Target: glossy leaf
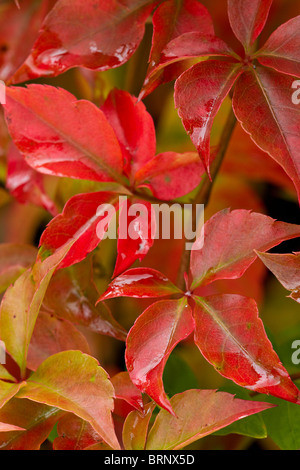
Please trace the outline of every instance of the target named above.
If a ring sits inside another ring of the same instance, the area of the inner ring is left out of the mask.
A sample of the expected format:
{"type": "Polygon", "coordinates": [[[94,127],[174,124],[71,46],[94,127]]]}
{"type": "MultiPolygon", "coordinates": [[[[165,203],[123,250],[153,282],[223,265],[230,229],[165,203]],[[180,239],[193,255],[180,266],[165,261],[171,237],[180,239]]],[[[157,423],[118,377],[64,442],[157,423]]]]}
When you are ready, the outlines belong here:
{"type": "Polygon", "coordinates": [[[117,249],[117,257],[113,277],[117,276],[130,267],[137,260],[141,261],[145,256],[153,245],[156,231],[156,223],[155,212],[151,203],[141,200],[135,200],[132,202],[127,200],[125,204],[120,203],[118,236],[117,249]]]}
{"type": "Polygon", "coordinates": [[[124,423],[122,434],[123,443],[126,450],[144,450],[146,442],[149,424],[155,407],[156,406],[153,402],[149,402],[149,403],[145,405],[145,410],[144,414],[135,410],[134,410],[128,414],[124,423]]]}
{"type": "Polygon", "coordinates": [[[194,322],[192,317],[191,310],[185,298],[178,300],[164,300],[156,302],[146,309],[138,318],[131,329],[127,338],[125,358],[128,372],[132,381],[141,391],[146,393],[159,405],[173,414],[173,411],[169,401],[164,391],[162,377],[165,364],[171,352],[179,342],[187,338],[194,329],[194,322]]]}
{"type": "Polygon", "coordinates": [[[241,277],[249,266],[253,263],[257,256],[254,250],[266,251],[285,240],[295,238],[300,236],[300,226],[277,221],[265,215],[245,210],[235,210],[231,212],[227,210],[219,212],[209,219],[204,226],[203,230],[204,240],[204,246],[198,251],[196,241],[191,254],[191,273],[193,278],[192,289],[200,285],[206,285],[218,279],[235,279],[241,277]],[[226,244],[222,243],[226,239],[226,244]]]}
{"type": "Polygon", "coordinates": [[[5,115],[9,130],[15,144],[26,159],[27,163],[35,169],[46,174],[98,181],[118,181],[123,166],[121,150],[113,130],[107,121],[102,111],[89,101],[76,99],[73,95],[64,89],[45,85],[30,84],[26,88],[16,87],[7,88],[6,95],[5,115]],[[26,121],[26,135],[22,130],[26,121]]]}
{"type": "Polygon", "coordinates": [[[260,34],[264,27],[269,13],[270,8],[274,0],[228,0],[228,14],[231,26],[236,36],[244,46],[246,51],[248,51],[260,34]]]}
{"type": "Polygon", "coordinates": [[[17,426],[15,426],[10,424],[4,423],[0,423],[0,432],[6,432],[19,431],[23,431],[24,429],[17,426]]]}
{"type": "Polygon", "coordinates": [[[214,367],[220,374],[232,380],[239,385],[251,390],[261,393],[270,394],[295,403],[300,403],[298,390],[290,378],[288,373],[281,363],[265,333],[262,321],[259,319],[257,306],[254,300],[237,295],[224,294],[203,298],[195,298],[194,316],[195,320],[195,342],[202,354],[214,367]]]}
{"type": "Polygon", "coordinates": [[[142,394],[132,382],[129,376],[128,372],[121,372],[111,377],[111,381],[114,387],[115,393],[116,398],[122,399],[129,403],[133,407],[140,411],[142,411],[144,407],[143,405],[142,394]]]}
{"type": "Polygon", "coordinates": [[[205,168],[209,171],[210,163],[210,136],[214,119],[223,101],[230,91],[236,80],[241,72],[241,66],[235,63],[215,60],[208,60],[194,65],[180,76],[175,83],[175,104],[185,129],[190,136],[193,143],[197,149],[205,168]]]}
{"type": "Polygon", "coordinates": [[[40,311],[35,326],[28,351],[27,366],[30,370],[36,370],[42,362],[52,355],[60,352],[74,349],[89,354],[90,352],[90,348],[86,339],[83,335],[70,321],[58,318],[44,311],[40,311]]]}
{"type": "Polygon", "coordinates": [[[270,37],[264,45],[258,52],[256,55],[258,60],[261,64],[272,68],[280,72],[292,75],[293,76],[300,76],[300,52],[299,54],[300,46],[300,16],[297,16],[280,26],[270,37]]]}
{"type": "Polygon", "coordinates": [[[8,164],[7,171],[6,186],[12,196],[14,196],[19,203],[28,203],[43,207],[47,211],[54,216],[57,214],[57,209],[54,203],[47,194],[44,187],[43,175],[40,174],[30,167],[14,144],[12,142],[8,155],[8,164]]]}
{"type": "Polygon", "coordinates": [[[226,392],[217,392],[214,390],[188,390],[180,394],[175,395],[170,401],[177,417],[171,415],[164,410],[160,411],[150,431],[147,441],[146,450],[164,450],[181,449],[195,441],[204,437],[224,427],[237,420],[262,411],[272,407],[269,403],[257,402],[238,399],[226,392]]]}
{"type": "Polygon", "coordinates": [[[60,268],[65,268],[81,261],[92,251],[96,248],[105,234],[109,223],[115,214],[114,207],[112,204],[113,198],[112,193],[106,192],[98,192],[94,193],[86,193],[73,196],[66,204],[62,213],[52,219],[43,233],[40,240],[41,257],[45,251],[51,253],[72,242],[71,248],[66,253],[65,257],[60,264],[60,268]],[[99,230],[99,223],[103,223],[103,229],[99,230]]]}
{"type": "Polygon", "coordinates": [[[138,171],[135,175],[135,181],[137,186],[142,187],[148,187],[156,198],[163,200],[168,200],[178,198],[183,196],[195,189],[200,183],[201,179],[205,173],[205,169],[196,152],[190,152],[181,154],[173,152],[165,152],[155,156],[138,171]]]}
{"type": "Polygon", "coordinates": [[[132,180],[135,173],[145,164],[154,157],[156,149],[156,142],[155,129],[152,117],[147,111],[144,104],[126,91],[114,89],[110,93],[104,104],[101,108],[115,132],[122,150],[123,156],[125,162],[124,169],[128,177],[132,180]]]}
{"type": "Polygon", "coordinates": [[[70,246],[66,245],[44,261],[38,260],[31,269],[26,270],[6,292],[1,303],[0,310],[0,332],[1,340],[4,341],[7,351],[20,367],[23,376],[26,368],[26,359],[29,345],[35,323],[51,278],[70,246]]]}
{"type": "Polygon", "coordinates": [[[49,7],[48,0],[41,1],[35,0],[23,0],[19,9],[11,2],[2,3],[0,9],[0,74],[0,79],[5,81],[10,78],[13,74],[22,64],[27,57],[35,40],[44,17],[49,7]]]}
{"type": "Polygon", "coordinates": [[[40,450],[41,445],[47,438],[58,419],[62,416],[63,412],[57,408],[48,406],[25,399],[12,398],[0,411],[0,420],[13,423],[19,427],[24,428],[24,431],[13,431],[0,434],[0,450],[40,450]]]}
{"type": "Polygon", "coordinates": [[[130,58],[137,48],[144,34],[144,25],[153,8],[159,2],[152,0],[126,0],[121,2],[117,0],[107,0],[100,2],[96,0],[58,0],[44,22],[31,53],[24,64],[14,77],[14,83],[44,76],[56,76],[73,67],[82,66],[95,70],[104,70],[122,65],[130,58]]]}
{"type": "Polygon", "coordinates": [[[98,334],[105,334],[125,342],[127,332],[113,317],[109,309],[103,301],[95,306],[99,293],[94,283],[92,275],[90,263],[83,264],[83,262],[70,268],[57,271],[51,280],[44,299],[45,308],[60,318],[63,318],[75,324],[80,325],[98,334]]]}
{"type": "Polygon", "coordinates": [[[17,244],[5,243],[0,245],[0,292],[4,291],[4,290],[20,276],[24,270],[34,263],[36,258],[37,252],[36,248],[32,246],[23,244],[17,244]]]}
{"type": "Polygon", "coordinates": [[[50,357],[40,365],[27,381],[26,385],[18,395],[19,398],[25,398],[59,408],[73,413],[84,420],[88,421],[99,435],[110,445],[115,449],[119,449],[113,426],[111,415],[113,404],[114,391],[105,371],[99,365],[96,359],[78,351],[66,351],[54,355],[50,357]]]}
{"type": "Polygon", "coordinates": [[[141,267],[142,268],[133,268],[126,271],[124,273],[112,280],[106,292],[100,296],[99,302],[101,301],[116,297],[125,297],[148,298],[164,296],[170,295],[181,292],[178,288],[161,273],[153,269],[141,267]]]}
{"type": "Polygon", "coordinates": [[[287,290],[291,291],[290,297],[300,303],[300,253],[287,254],[283,254],[263,253],[257,252],[257,254],[270,271],[276,276],[279,281],[287,290]]]}
{"type": "Polygon", "coordinates": [[[195,0],[189,0],[177,1],[169,0],[162,3],[153,14],[153,31],[152,46],[149,59],[149,65],[146,77],[140,97],[142,99],[159,85],[178,77],[184,69],[184,64],[175,67],[171,65],[175,62],[182,61],[187,58],[212,55],[222,55],[230,52],[225,43],[219,39],[215,37],[213,23],[207,9],[199,2],[195,0]]]}
{"type": "Polygon", "coordinates": [[[20,388],[24,386],[24,383],[11,383],[1,380],[0,381],[0,408],[2,408],[11,398],[15,396],[20,389],[20,388]]]}
{"type": "Polygon", "coordinates": [[[99,442],[103,442],[99,435],[87,421],[83,421],[82,419],[75,415],[67,413],[58,421],[57,428],[58,437],[54,439],[53,446],[53,450],[83,450],[99,442]]]}
{"type": "Polygon", "coordinates": [[[237,117],[245,131],[250,134],[255,143],[263,150],[269,154],[276,162],[280,164],[291,179],[295,186],[299,197],[300,192],[299,147],[298,142],[299,138],[300,120],[300,108],[292,104],[292,84],[294,80],[292,77],[278,73],[269,69],[258,66],[256,68],[244,73],[239,79],[234,90],[233,104],[234,110],[237,117]]]}

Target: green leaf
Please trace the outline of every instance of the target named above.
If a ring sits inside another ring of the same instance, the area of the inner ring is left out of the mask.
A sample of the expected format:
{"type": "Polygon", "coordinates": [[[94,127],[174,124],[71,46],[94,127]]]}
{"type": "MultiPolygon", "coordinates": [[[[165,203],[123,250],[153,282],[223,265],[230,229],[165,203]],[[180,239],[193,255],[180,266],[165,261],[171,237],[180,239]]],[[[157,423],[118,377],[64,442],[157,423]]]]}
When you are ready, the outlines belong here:
{"type": "Polygon", "coordinates": [[[5,344],[6,350],[20,367],[21,375],[25,377],[27,355],[29,345],[37,317],[43,301],[50,280],[56,269],[74,242],[71,242],[61,247],[57,252],[43,261],[38,260],[31,268],[27,269],[6,292],[3,298],[0,308],[0,338],[5,344]]]}
{"type": "Polygon", "coordinates": [[[266,399],[266,401],[278,405],[263,416],[264,421],[267,429],[268,437],[272,439],[279,448],[283,450],[300,450],[300,409],[299,405],[284,401],[276,398],[271,397],[266,399]]]}
{"type": "Polygon", "coordinates": [[[175,350],[170,356],[166,364],[164,371],[163,380],[165,388],[167,395],[172,396],[178,393],[184,392],[185,390],[190,389],[198,388],[199,386],[198,382],[192,370],[185,360],[181,358],[179,354],[175,350]]]}

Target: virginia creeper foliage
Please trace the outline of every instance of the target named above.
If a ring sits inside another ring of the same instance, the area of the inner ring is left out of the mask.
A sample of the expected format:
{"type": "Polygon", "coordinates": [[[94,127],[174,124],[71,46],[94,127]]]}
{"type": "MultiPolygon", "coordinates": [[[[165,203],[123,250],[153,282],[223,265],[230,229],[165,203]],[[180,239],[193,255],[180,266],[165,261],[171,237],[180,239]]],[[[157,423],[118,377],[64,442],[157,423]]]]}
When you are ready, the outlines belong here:
{"type": "Polygon", "coordinates": [[[300,82],[300,6],[289,0],[70,0],[6,0],[0,3],[0,79],[3,86],[0,115],[0,348],[0,449],[23,450],[155,450],[263,447],[260,438],[276,449],[300,449],[300,435],[292,428],[300,417],[299,367],[291,346],[299,338],[300,268],[300,105],[293,97],[300,82]],[[167,237],[154,236],[160,225],[155,210],[159,204],[174,225],[167,237]],[[175,235],[182,216],[177,214],[189,205],[193,237],[175,235]],[[201,225],[195,213],[200,204],[205,224],[201,225]]]}

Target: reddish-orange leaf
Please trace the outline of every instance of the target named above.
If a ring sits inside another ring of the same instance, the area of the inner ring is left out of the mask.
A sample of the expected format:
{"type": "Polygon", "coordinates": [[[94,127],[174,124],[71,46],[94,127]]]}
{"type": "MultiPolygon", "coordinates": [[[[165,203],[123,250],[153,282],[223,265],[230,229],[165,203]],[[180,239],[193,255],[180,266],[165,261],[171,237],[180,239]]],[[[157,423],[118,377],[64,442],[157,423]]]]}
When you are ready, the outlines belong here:
{"type": "Polygon", "coordinates": [[[194,297],[195,303],[194,313],[195,323],[195,342],[202,354],[214,367],[220,374],[232,380],[237,384],[256,392],[270,394],[294,403],[300,403],[299,396],[299,391],[290,378],[288,373],[281,363],[265,333],[262,321],[259,319],[257,305],[253,299],[236,295],[225,294],[202,298],[194,297]]]}
{"type": "Polygon", "coordinates": [[[274,274],[279,281],[287,290],[291,291],[290,297],[300,303],[300,253],[285,254],[263,253],[257,252],[257,254],[270,271],[274,274]]]}
{"type": "Polygon", "coordinates": [[[84,420],[88,421],[105,442],[115,449],[119,449],[119,445],[115,433],[111,415],[113,407],[114,390],[112,385],[108,378],[106,372],[99,365],[96,359],[79,351],[65,351],[54,355],[45,360],[33,374],[29,377],[24,388],[18,394],[18,398],[25,398],[59,408],[73,413],[84,420]]]}
{"type": "Polygon", "coordinates": [[[243,45],[246,51],[248,51],[260,34],[264,27],[267,20],[270,8],[274,0],[228,0],[228,13],[231,26],[236,36],[243,45]]]}
{"type": "Polygon", "coordinates": [[[52,175],[99,181],[119,181],[123,166],[121,150],[114,132],[102,111],[89,101],[85,100],[78,100],[70,93],[64,89],[46,85],[30,84],[26,88],[16,87],[7,88],[6,93],[5,115],[9,130],[15,144],[26,159],[28,164],[40,172],[52,175]],[[26,125],[26,132],[24,132],[24,121],[26,125]]]}
{"type": "Polygon", "coordinates": [[[250,134],[255,143],[281,165],[293,182],[300,199],[300,161],[299,154],[300,112],[300,107],[292,103],[292,86],[294,78],[263,67],[259,66],[246,72],[239,79],[234,90],[233,105],[235,113],[245,131],[250,134]]]}
{"type": "Polygon", "coordinates": [[[101,0],[58,0],[53,8],[44,21],[38,37],[27,60],[14,76],[14,83],[44,76],[55,76],[73,67],[82,66],[95,70],[104,70],[114,67],[118,67],[129,59],[137,48],[144,35],[145,23],[158,0],[101,0]]]}
{"type": "Polygon", "coordinates": [[[241,277],[249,266],[254,262],[257,256],[254,250],[266,251],[285,240],[292,239],[300,236],[300,225],[290,224],[274,220],[270,217],[265,215],[245,210],[235,210],[231,212],[227,209],[219,212],[209,219],[203,227],[202,235],[199,239],[202,245],[200,249],[197,249],[198,240],[195,242],[191,254],[191,273],[193,280],[191,288],[193,289],[199,286],[208,284],[218,279],[235,279],[241,277]]]}
{"type": "Polygon", "coordinates": [[[177,300],[164,300],[156,302],[146,309],[138,318],[129,332],[127,339],[127,344],[125,356],[127,369],[133,382],[141,391],[146,393],[158,404],[173,414],[172,408],[164,390],[162,377],[165,364],[171,352],[179,342],[187,338],[194,329],[194,323],[191,310],[185,298],[177,300]]]}
{"type": "Polygon", "coordinates": [[[75,350],[79,350],[84,353],[90,353],[90,347],[85,337],[70,321],[59,318],[44,311],[40,311],[37,319],[31,340],[29,345],[27,361],[27,367],[32,370],[36,370],[42,362],[50,356],[59,352],[73,349],[75,350]]]}
{"type": "Polygon", "coordinates": [[[217,392],[214,390],[188,390],[172,397],[170,401],[176,415],[176,417],[171,415],[164,410],[160,411],[149,433],[146,446],[146,450],[164,450],[181,449],[189,444],[210,434],[240,419],[273,407],[274,405],[267,403],[237,399],[231,394],[224,392],[217,392]]]}
{"type": "Polygon", "coordinates": [[[213,23],[207,9],[197,0],[183,0],[179,2],[169,0],[162,3],[153,14],[153,31],[152,46],[149,59],[149,65],[143,87],[140,95],[140,99],[144,98],[158,86],[163,83],[176,78],[184,71],[185,63],[177,63],[192,57],[215,55],[228,55],[230,51],[227,45],[222,41],[215,37],[213,23]]]}
{"type": "Polygon", "coordinates": [[[43,253],[48,252],[53,253],[71,243],[70,249],[66,251],[66,255],[59,265],[60,269],[68,267],[85,259],[88,254],[96,248],[105,235],[109,224],[115,215],[114,204],[117,200],[111,192],[96,192],[94,193],[88,193],[78,194],[69,199],[66,204],[62,213],[52,219],[42,234],[40,241],[40,246],[41,250],[39,256],[43,257],[43,253]]]}
{"type": "Polygon", "coordinates": [[[90,263],[82,263],[69,268],[57,271],[51,280],[44,299],[44,304],[47,310],[60,318],[63,318],[75,324],[80,325],[98,334],[108,335],[120,340],[125,341],[127,333],[121,325],[115,320],[106,304],[102,302],[95,306],[96,301],[99,297],[99,293],[94,283],[90,263]]]}
{"type": "Polygon", "coordinates": [[[297,16],[280,26],[270,37],[264,45],[255,55],[261,64],[273,68],[277,71],[295,76],[300,77],[300,16],[297,16]]]}
{"type": "Polygon", "coordinates": [[[27,57],[35,40],[43,20],[49,8],[49,0],[40,1],[26,0],[22,0],[20,7],[18,8],[11,2],[1,2],[0,11],[0,79],[5,81],[10,78],[13,74],[22,64],[27,57]]]}
{"type": "Polygon", "coordinates": [[[0,433],[0,450],[40,450],[42,443],[46,440],[58,419],[65,413],[57,408],[38,403],[25,399],[12,398],[4,407],[0,409],[0,420],[6,422],[12,423],[24,429],[22,430],[0,433]]]}
{"type": "Polygon", "coordinates": [[[106,292],[102,294],[99,300],[101,301],[116,297],[125,297],[148,298],[166,296],[181,292],[168,278],[158,271],[154,270],[155,269],[140,267],[142,268],[133,268],[126,271],[124,273],[112,280],[106,292]]]}
{"type": "Polygon", "coordinates": [[[99,435],[88,422],[83,420],[77,416],[69,413],[67,413],[58,421],[57,425],[57,429],[58,437],[56,437],[53,443],[53,450],[83,450],[92,445],[99,443],[104,443],[99,435]]]}
{"type": "Polygon", "coordinates": [[[115,375],[110,379],[113,385],[115,390],[115,394],[116,398],[122,399],[126,401],[135,408],[140,411],[144,408],[143,404],[142,395],[141,393],[131,380],[129,375],[127,371],[121,372],[115,375]]]}
{"type": "Polygon", "coordinates": [[[194,65],[180,76],[175,83],[175,104],[183,124],[193,143],[197,149],[205,167],[209,171],[211,161],[210,144],[210,136],[214,119],[222,103],[230,91],[241,72],[241,65],[236,63],[224,61],[208,60],[194,65]]]}

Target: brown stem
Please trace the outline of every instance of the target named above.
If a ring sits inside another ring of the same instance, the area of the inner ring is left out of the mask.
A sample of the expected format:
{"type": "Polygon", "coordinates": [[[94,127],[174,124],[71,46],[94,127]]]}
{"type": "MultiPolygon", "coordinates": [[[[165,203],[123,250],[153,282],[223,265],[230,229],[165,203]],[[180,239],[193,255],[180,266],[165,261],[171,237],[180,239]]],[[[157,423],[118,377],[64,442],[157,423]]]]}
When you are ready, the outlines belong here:
{"type": "MultiPolygon", "coordinates": [[[[211,172],[211,179],[209,179],[208,175],[205,175],[192,202],[193,205],[200,204],[206,205],[209,201],[213,185],[222,163],[225,155],[232,135],[236,124],[236,118],[231,108],[229,114],[229,115],[220,138],[220,141],[216,155],[211,165],[210,174],[211,172]]],[[[178,287],[185,291],[185,286],[184,273],[188,273],[190,262],[191,250],[187,250],[185,249],[182,256],[181,263],[178,273],[177,282],[178,287]]],[[[195,230],[197,212],[195,207],[193,207],[192,226],[195,230]]]]}

